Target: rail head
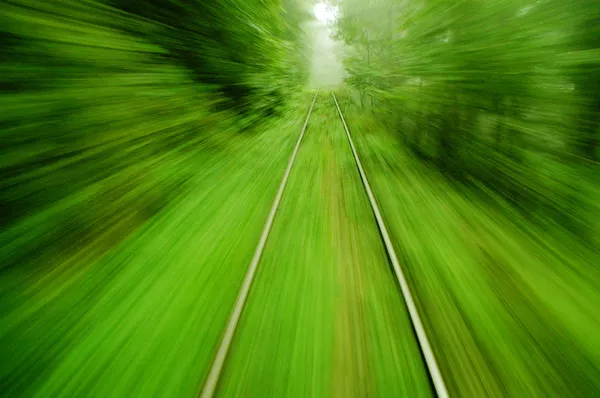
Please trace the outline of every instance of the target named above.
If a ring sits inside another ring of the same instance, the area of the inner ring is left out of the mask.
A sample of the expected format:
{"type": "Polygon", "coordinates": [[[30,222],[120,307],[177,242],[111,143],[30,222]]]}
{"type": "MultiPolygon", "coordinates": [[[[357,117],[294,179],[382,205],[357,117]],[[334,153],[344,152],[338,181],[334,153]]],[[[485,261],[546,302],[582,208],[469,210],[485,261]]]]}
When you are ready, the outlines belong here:
{"type": "Polygon", "coordinates": [[[387,252],[402,293],[421,351],[425,360],[426,366],[436,393],[439,398],[448,398],[449,396],[446,386],[424,327],[418,312],[416,305],[394,248],[386,226],[372,191],[365,172],[359,158],[357,151],[338,102],[333,90],[330,90],[341,120],[355,161],[365,190],[371,206],[387,252]]]}

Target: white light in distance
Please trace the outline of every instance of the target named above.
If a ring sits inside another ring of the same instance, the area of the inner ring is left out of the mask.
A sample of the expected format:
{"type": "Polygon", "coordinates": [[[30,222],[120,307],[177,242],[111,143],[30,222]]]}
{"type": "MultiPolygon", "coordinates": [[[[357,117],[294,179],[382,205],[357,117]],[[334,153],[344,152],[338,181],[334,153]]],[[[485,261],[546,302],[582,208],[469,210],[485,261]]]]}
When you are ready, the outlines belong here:
{"type": "Polygon", "coordinates": [[[331,22],[335,20],[337,16],[337,7],[329,5],[325,3],[317,3],[314,8],[314,15],[320,22],[327,23],[331,22]]]}

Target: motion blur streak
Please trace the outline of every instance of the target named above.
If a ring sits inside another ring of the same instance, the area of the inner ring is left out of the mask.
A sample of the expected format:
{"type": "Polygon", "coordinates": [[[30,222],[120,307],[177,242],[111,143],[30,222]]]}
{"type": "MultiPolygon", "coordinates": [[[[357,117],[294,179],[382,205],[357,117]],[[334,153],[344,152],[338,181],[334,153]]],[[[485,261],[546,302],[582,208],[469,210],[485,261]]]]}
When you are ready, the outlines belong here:
{"type": "MultiPolygon", "coordinates": [[[[591,397],[600,395],[600,10],[597,0],[334,0],[317,4],[309,0],[6,0],[0,3],[0,224],[0,396],[197,397],[205,381],[316,88],[333,87],[415,302],[450,397],[591,397]]],[[[321,94],[317,99],[222,372],[215,395],[249,397],[429,397],[434,394],[400,289],[396,282],[332,98],[321,94]]]]}

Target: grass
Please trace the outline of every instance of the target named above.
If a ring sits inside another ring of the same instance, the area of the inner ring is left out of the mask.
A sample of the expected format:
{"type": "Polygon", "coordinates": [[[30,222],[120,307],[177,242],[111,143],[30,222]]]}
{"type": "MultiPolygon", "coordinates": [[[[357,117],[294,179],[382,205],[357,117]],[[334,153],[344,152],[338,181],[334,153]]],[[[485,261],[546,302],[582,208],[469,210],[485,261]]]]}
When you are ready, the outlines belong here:
{"type": "MultiPolygon", "coordinates": [[[[191,396],[197,394],[205,377],[292,148],[307,110],[300,106],[290,111],[287,117],[265,124],[262,132],[238,135],[234,127],[215,135],[185,164],[189,177],[182,193],[125,235],[119,219],[89,242],[56,258],[40,257],[53,263],[37,267],[12,268],[1,277],[3,315],[0,331],[2,358],[1,375],[5,393],[14,396],[191,396]]],[[[431,392],[411,327],[387,260],[343,130],[331,98],[327,93],[320,95],[287,188],[218,391],[222,396],[431,396],[431,392]]]]}
{"type": "Polygon", "coordinates": [[[405,308],[389,267],[376,225],[331,96],[326,92],[319,95],[303,142],[282,201],[223,375],[218,396],[298,397],[309,396],[402,396],[419,397],[432,396],[427,378],[405,308]]]}
{"type": "MultiPolygon", "coordinates": [[[[0,375],[5,393],[12,396],[34,395],[39,396],[62,395],[108,396],[193,395],[198,392],[257,240],[306,111],[305,107],[289,113],[286,118],[266,124],[263,132],[242,134],[223,131],[219,147],[207,146],[188,167],[195,167],[183,193],[124,239],[113,242],[113,247],[96,250],[92,244],[66,258],[55,259],[55,266],[44,264],[32,271],[28,268],[15,268],[1,275],[3,314],[0,331],[0,345],[3,358],[0,375]]],[[[103,247],[111,243],[96,236],[95,242],[103,247]]]]}
{"type": "MultiPolygon", "coordinates": [[[[2,268],[0,279],[0,383],[8,396],[196,396],[204,379],[305,115],[308,94],[285,117],[262,124],[260,131],[244,131],[207,107],[189,108],[202,99],[187,82],[157,100],[137,99],[124,108],[111,136],[91,135],[99,142],[77,141],[81,154],[60,159],[51,169],[33,168],[13,181],[27,188],[40,183],[35,195],[61,191],[36,213],[17,220],[0,235],[7,243],[0,256],[15,263],[2,268]],[[75,164],[91,164],[101,174],[79,175],[75,164]],[[118,157],[119,173],[105,167],[109,152],[118,157]],[[171,110],[153,123],[151,116],[161,110],[171,110]]],[[[489,192],[487,199],[466,193],[408,154],[376,120],[346,101],[341,102],[375,193],[412,286],[452,396],[594,396],[600,388],[600,318],[595,307],[600,302],[597,246],[578,240],[548,219],[544,229],[489,192]]],[[[332,99],[322,92],[300,150],[218,390],[222,396],[428,396],[432,395],[408,319],[390,269],[332,99]]],[[[81,109],[100,119],[76,118],[75,130],[111,120],[96,105],[124,102],[101,97],[81,109]]],[[[25,119],[23,125],[6,122],[13,137],[36,128],[25,119]]],[[[23,118],[20,98],[4,99],[15,119],[23,118]]],[[[38,110],[54,97],[41,92],[29,102],[38,110]]],[[[154,73],[179,82],[185,81],[179,69],[154,73]]],[[[17,155],[4,158],[6,168],[21,159],[17,155]]],[[[141,89],[131,86],[123,89],[122,98],[141,89]]],[[[121,77],[104,81],[115,91],[121,77]]],[[[58,145],[48,156],[62,155],[65,147],[58,145]]]]}
{"type": "Polygon", "coordinates": [[[373,188],[412,286],[452,396],[469,397],[502,397],[595,396],[600,389],[600,317],[596,307],[600,301],[598,264],[600,260],[598,248],[558,227],[551,219],[544,225],[532,222],[497,196],[468,195],[405,151],[396,138],[376,121],[376,116],[364,113],[343,95],[342,106],[373,188]]]}

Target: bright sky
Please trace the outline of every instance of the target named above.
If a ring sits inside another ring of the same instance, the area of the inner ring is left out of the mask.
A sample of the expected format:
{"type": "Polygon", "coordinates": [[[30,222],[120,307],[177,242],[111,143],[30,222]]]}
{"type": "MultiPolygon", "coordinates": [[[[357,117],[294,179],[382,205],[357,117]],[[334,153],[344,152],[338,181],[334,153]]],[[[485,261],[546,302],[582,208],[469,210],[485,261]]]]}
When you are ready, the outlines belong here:
{"type": "Polygon", "coordinates": [[[334,21],[337,16],[337,7],[329,5],[325,3],[317,3],[314,8],[314,12],[315,16],[318,20],[322,22],[327,23],[334,21]]]}
{"type": "Polygon", "coordinates": [[[313,9],[316,20],[310,21],[309,37],[311,50],[310,83],[311,88],[319,88],[334,87],[343,84],[343,80],[346,75],[342,62],[341,52],[343,47],[341,43],[332,39],[332,28],[331,24],[340,16],[339,7],[331,5],[325,2],[327,0],[318,0],[313,9]]]}

